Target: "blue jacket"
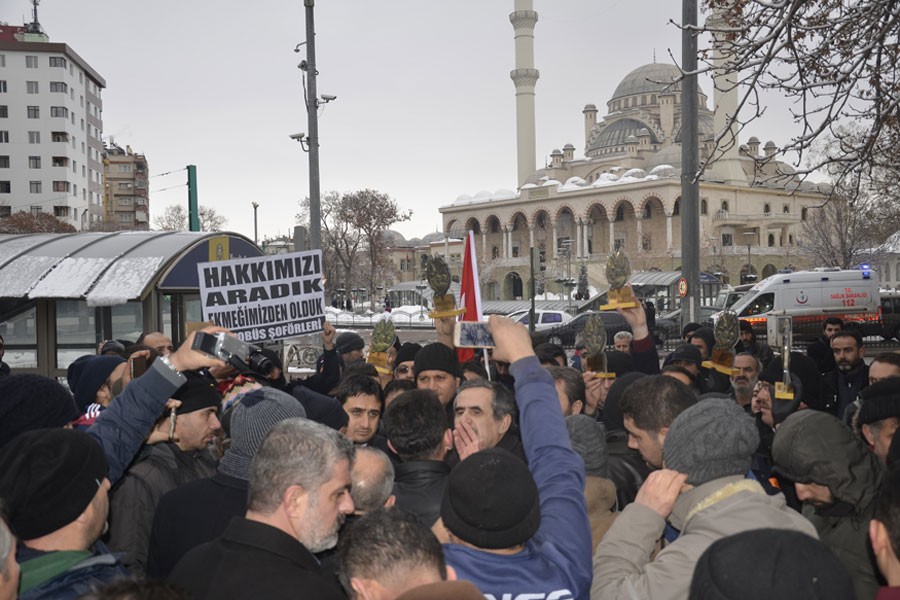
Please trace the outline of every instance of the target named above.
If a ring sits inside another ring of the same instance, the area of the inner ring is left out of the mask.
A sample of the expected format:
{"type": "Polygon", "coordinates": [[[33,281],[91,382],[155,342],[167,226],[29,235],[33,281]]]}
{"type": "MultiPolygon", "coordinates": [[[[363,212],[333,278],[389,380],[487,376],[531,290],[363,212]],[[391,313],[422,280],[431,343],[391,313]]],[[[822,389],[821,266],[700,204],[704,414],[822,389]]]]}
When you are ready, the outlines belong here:
{"type": "MultiPolygon", "coordinates": [[[[109,553],[108,549],[99,540],[91,549],[91,555],[63,572],[44,581],[37,586],[18,595],[20,600],[73,600],[91,591],[93,587],[129,576],[115,555],[109,553]]],[[[17,560],[20,564],[24,573],[30,566],[31,561],[48,557],[52,554],[32,549],[20,544],[17,550],[17,560]]]]}
{"type": "Polygon", "coordinates": [[[144,441],[158,419],[164,411],[166,402],[187,380],[183,375],[177,374],[159,361],[155,361],[150,369],[142,376],[131,381],[106,409],[102,411],[93,425],[86,432],[95,438],[104,450],[109,466],[108,478],[113,486],[121,478],[142,446],[144,441]]]}
{"type": "Polygon", "coordinates": [[[592,545],[584,492],[585,473],[583,460],[572,450],[553,380],[534,356],[522,359],[511,365],[510,372],[515,379],[515,395],[520,414],[521,437],[530,468],[539,491],[541,522],[539,529],[521,552],[513,555],[500,555],[455,544],[444,544],[444,551],[447,564],[453,566],[460,579],[472,581],[487,598],[517,598],[567,600],[588,598],[592,575],[592,545]]]}

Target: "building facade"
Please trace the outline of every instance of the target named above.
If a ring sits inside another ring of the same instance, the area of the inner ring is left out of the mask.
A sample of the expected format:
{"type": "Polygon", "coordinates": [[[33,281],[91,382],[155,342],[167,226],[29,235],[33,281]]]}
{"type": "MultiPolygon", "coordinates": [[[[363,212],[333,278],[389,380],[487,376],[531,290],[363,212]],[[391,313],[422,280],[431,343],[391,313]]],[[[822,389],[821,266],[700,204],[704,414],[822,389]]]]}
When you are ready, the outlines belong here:
{"type": "Polygon", "coordinates": [[[132,152],[130,145],[123,149],[111,140],[103,152],[104,210],[104,219],[109,226],[122,229],[149,230],[148,164],[145,155],[132,152]]]}
{"type": "Polygon", "coordinates": [[[67,44],[51,42],[41,30],[35,15],[35,21],[23,28],[0,24],[0,218],[19,211],[47,212],[80,230],[86,230],[104,218],[102,120],[102,91],[106,85],[105,80],[67,44]]]}

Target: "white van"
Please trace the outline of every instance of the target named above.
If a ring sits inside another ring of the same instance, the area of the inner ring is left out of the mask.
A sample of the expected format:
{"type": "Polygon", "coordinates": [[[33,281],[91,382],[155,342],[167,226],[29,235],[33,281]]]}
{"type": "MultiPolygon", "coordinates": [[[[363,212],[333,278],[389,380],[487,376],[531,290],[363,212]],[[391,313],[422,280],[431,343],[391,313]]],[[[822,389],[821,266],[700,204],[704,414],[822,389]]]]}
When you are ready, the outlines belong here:
{"type": "Polygon", "coordinates": [[[818,268],[813,270],[773,275],[756,284],[730,308],[742,319],[749,321],[759,339],[766,339],[767,316],[786,315],[793,317],[794,341],[811,341],[820,335],[824,319],[837,316],[847,322],[858,322],[863,336],[875,334],[879,328],[879,285],[877,273],[866,270],[842,270],[835,268],[818,268]]]}

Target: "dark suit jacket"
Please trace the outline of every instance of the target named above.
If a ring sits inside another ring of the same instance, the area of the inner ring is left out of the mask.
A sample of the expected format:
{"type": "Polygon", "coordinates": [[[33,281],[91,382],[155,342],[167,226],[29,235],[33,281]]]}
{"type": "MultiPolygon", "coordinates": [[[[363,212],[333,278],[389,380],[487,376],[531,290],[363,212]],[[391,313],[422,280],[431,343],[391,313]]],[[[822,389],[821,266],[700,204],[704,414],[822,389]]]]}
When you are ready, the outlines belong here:
{"type": "Polygon", "coordinates": [[[223,536],[212,542],[197,547],[184,556],[172,572],[168,581],[188,591],[197,600],[229,599],[240,600],[246,599],[289,600],[303,599],[340,600],[346,598],[333,575],[323,572],[317,560],[299,541],[280,530],[265,524],[237,517],[231,521],[223,536]]]}

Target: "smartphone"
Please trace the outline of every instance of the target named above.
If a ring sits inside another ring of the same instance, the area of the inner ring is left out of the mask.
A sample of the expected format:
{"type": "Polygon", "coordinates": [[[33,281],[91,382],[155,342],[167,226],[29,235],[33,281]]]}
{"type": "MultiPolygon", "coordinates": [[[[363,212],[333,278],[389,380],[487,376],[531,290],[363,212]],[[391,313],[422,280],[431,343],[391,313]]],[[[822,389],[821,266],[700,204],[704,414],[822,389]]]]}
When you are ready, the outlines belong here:
{"type": "Polygon", "coordinates": [[[137,356],[130,359],[131,371],[131,378],[133,379],[139,377],[145,373],[147,369],[147,357],[141,356],[137,356]]]}
{"type": "Polygon", "coordinates": [[[480,322],[459,321],[455,323],[454,336],[454,346],[462,348],[493,348],[495,345],[490,332],[488,323],[480,322]]]}

